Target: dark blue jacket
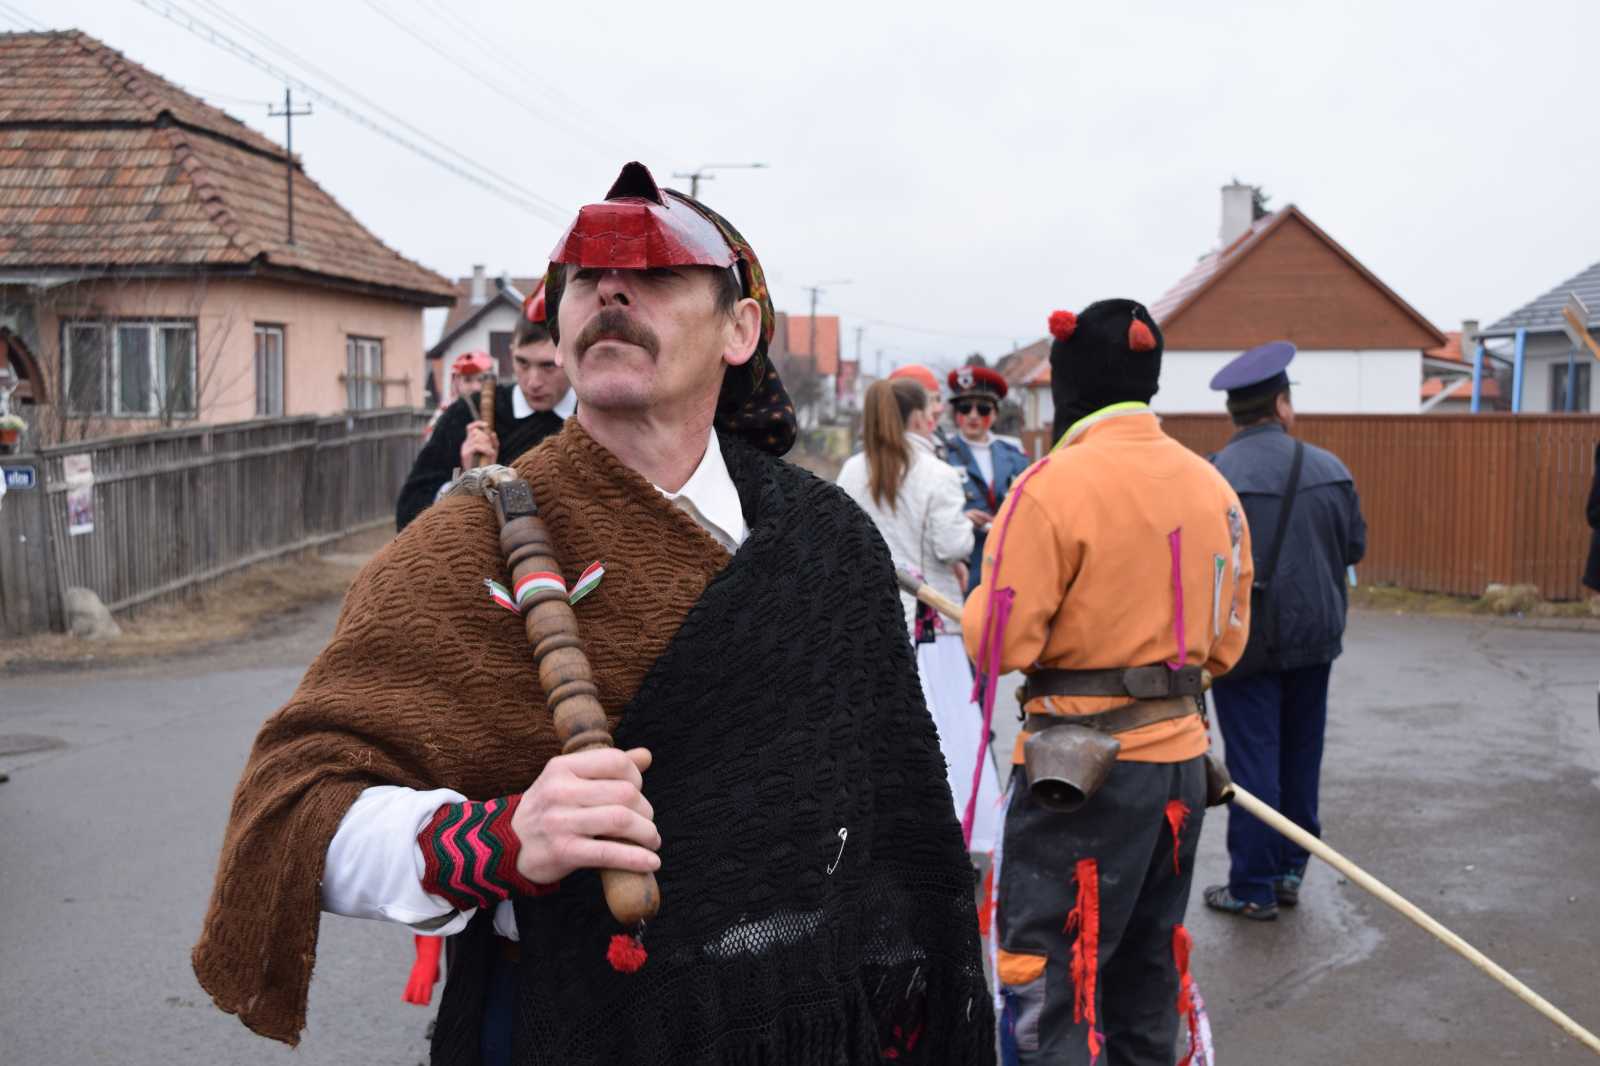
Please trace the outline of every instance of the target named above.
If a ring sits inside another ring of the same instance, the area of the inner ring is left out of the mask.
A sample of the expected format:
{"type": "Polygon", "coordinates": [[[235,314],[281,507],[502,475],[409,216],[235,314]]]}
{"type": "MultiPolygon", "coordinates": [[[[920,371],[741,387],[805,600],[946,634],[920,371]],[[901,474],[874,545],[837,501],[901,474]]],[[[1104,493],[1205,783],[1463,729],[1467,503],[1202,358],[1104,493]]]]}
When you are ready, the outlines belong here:
{"type": "MultiPolygon", "coordinates": [[[[991,436],[991,453],[995,482],[992,487],[986,483],[973,453],[959,433],[948,438],[946,460],[963,472],[967,510],[979,509],[995,515],[1014,481],[1031,463],[1021,450],[997,437],[991,436]]],[[[981,577],[982,555],[987,533],[978,529],[969,563],[968,594],[977,587],[981,577]]]]}
{"type": "MultiPolygon", "coordinates": [[[[1276,624],[1278,668],[1286,670],[1332,662],[1341,652],[1347,612],[1347,567],[1360,562],[1366,551],[1366,530],[1352,476],[1341,461],[1329,451],[1306,444],[1297,494],[1266,604],[1276,624]]],[[[1279,423],[1271,422],[1238,431],[1213,462],[1239,496],[1247,517],[1258,581],[1270,554],[1296,443],[1279,423]]]]}

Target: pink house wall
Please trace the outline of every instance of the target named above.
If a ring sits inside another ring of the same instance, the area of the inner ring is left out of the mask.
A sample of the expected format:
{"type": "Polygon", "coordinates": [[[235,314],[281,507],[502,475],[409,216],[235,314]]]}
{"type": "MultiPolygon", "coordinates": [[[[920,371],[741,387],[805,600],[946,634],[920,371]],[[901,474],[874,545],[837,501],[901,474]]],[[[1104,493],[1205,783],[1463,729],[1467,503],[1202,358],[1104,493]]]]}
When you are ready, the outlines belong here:
{"type": "MultiPolygon", "coordinates": [[[[202,278],[74,283],[47,290],[38,302],[39,356],[49,381],[52,403],[61,401],[63,320],[160,318],[187,319],[196,321],[198,399],[196,421],[219,423],[256,417],[255,325],[275,325],[284,327],[283,409],[285,414],[331,414],[346,410],[346,386],[339,380],[346,367],[346,339],[354,335],[383,341],[385,377],[411,380],[384,388],[384,406],[417,406],[422,403],[423,313],[420,306],[322,288],[251,279],[202,278]]],[[[149,425],[148,420],[106,417],[104,434],[131,432],[149,425]]]]}

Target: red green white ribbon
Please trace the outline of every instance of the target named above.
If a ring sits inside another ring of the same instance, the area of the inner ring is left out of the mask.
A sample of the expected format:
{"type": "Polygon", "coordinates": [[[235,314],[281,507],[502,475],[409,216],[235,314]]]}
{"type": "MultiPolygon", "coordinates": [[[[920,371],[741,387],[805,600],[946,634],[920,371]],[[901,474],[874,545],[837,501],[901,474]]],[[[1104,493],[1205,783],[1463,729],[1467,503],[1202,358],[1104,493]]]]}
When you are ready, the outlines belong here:
{"type": "Polygon", "coordinates": [[[569,603],[575,604],[595,589],[599,584],[605,573],[603,565],[600,561],[595,561],[584,570],[575,584],[569,597],[569,603]]]}
{"type": "Polygon", "coordinates": [[[534,595],[542,591],[555,591],[567,598],[569,603],[575,604],[598,586],[605,572],[601,562],[597,561],[590,564],[582,573],[570,593],[563,578],[558,574],[546,571],[530,573],[516,583],[514,590],[508,590],[504,585],[491,579],[485,579],[484,583],[493,601],[504,609],[520,615],[526,612],[534,595]]]}

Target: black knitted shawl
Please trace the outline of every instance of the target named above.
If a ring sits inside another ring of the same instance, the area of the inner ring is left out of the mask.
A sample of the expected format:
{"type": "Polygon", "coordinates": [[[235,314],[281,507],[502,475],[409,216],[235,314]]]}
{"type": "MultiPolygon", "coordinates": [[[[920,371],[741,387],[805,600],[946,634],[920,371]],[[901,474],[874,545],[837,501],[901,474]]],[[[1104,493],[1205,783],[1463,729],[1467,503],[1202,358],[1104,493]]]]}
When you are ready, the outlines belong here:
{"type": "MultiPolygon", "coordinates": [[[[531,1064],[743,1064],[992,1063],[994,1023],[980,958],[971,868],[963,847],[934,726],[925,708],[887,549],[869,520],[841,491],[805,472],[724,436],[722,446],[752,533],[704,593],[622,714],[616,743],[651,748],[655,758],[645,784],[662,835],[661,910],[643,935],[649,961],[635,975],[618,974],[606,962],[607,941],[621,930],[607,913],[594,872],[573,874],[554,895],[517,901],[520,988],[515,1026],[516,1062],[531,1064]]],[[[487,969],[495,947],[487,911],[461,935],[435,1031],[433,1061],[444,1066],[477,1064],[487,969]]]]}

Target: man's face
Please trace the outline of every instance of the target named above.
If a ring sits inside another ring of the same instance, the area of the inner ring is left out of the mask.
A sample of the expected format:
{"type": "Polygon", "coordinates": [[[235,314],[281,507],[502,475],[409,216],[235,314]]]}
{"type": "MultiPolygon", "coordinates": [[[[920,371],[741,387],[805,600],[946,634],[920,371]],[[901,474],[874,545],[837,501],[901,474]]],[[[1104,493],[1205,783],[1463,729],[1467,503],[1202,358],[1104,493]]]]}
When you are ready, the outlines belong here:
{"type": "Polygon", "coordinates": [[[475,393],[481,388],[482,374],[477,372],[466,373],[458,372],[453,378],[454,396],[459,397],[463,395],[475,393]]]}
{"type": "Polygon", "coordinates": [[[995,402],[984,397],[964,397],[953,402],[957,426],[964,437],[976,441],[981,441],[987,437],[995,417],[995,402]]]}
{"type": "Polygon", "coordinates": [[[941,422],[945,409],[945,404],[938,389],[928,391],[929,403],[928,412],[932,423],[936,426],[941,422]]]}
{"type": "Polygon", "coordinates": [[[569,268],[559,312],[562,360],[583,407],[604,413],[651,413],[671,417],[698,417],[713,412],[726,366],[744,365],[754,353],[760,330],[760,307],[753,299],[741,299],[731,313],[718,308],[716,268],[691,266],[640,270],[569,268]]]}
{"type": "Polygon", "coordinates": [[[552,409],[563,399],[570,386],[555,344],[548,339],[523,345],[513,349],[512,358],[517,383],[529,405],[534,411],[547,411],[552,409]]]}

